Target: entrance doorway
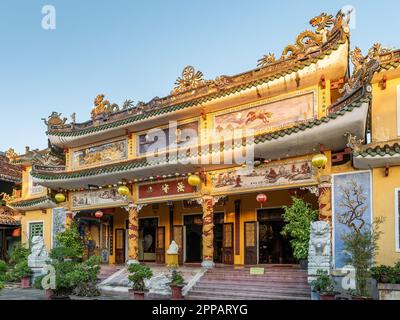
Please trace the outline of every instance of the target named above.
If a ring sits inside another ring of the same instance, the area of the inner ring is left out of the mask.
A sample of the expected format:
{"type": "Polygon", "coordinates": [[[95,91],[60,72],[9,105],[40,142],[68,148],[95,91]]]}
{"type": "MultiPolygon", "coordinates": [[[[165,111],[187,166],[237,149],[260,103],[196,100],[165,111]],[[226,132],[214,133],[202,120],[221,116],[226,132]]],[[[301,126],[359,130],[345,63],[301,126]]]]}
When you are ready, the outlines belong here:
{"type": "Polygon", "coordinates": [[[257,211],[258,225],[258,262],[262,264],[266,264],[270,263],[275,264],[290,264],[295,263],[289,237],[285,237],[281,234],[284,224],[282,215],[284,212],[283,208],[273,208],[269,209],[261,209],[257,211]]]}
{"type": "Polygon", "coordinates": [[[193,215],[184,215],[185,237],[185,262],[192,263],[198,263],[202,261],[202,225],[203,223],[202,218],[202,214],[197,214],[193,215]]]}
{"type": "Polygon", "coordinates": [[[156,242],[158,222],[158,218],[140,218],[139,221],[139,260],[144,261],[152,262],[156,261],[156,242]]]}

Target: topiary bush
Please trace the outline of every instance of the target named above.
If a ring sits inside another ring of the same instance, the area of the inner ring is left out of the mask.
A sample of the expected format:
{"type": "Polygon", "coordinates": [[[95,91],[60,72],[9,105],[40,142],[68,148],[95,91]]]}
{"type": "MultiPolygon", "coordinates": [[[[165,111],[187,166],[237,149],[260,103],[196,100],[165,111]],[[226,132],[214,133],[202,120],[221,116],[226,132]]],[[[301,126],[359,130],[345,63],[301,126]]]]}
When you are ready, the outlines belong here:
{"type": "Polygon", "coordinates": [[[283,235],[292,238],[290,242],[293,249],[293,256],[299,260],[306,260],[308,257],[308,251],[310,236],[310,232],[311,222],[318,220],[318,211],[312,209],[311,205],[300,199],[295,197],[291,197],[293,202],[291,206],[285,206],[283,207],[285,211],[283,217],[285,224],[281,233],[283,235]]]}
{"type": "Polygon", "coordinates": [[[128,268],[128,272],[131,274],[127,277],[132,283],[132,289],[139,292],[143,292],[147,290],[144,280],[149,279],[153,276],[153,273],[151,269],[147,266],[142,265],[138,264],[130,264],[128,268]]]}

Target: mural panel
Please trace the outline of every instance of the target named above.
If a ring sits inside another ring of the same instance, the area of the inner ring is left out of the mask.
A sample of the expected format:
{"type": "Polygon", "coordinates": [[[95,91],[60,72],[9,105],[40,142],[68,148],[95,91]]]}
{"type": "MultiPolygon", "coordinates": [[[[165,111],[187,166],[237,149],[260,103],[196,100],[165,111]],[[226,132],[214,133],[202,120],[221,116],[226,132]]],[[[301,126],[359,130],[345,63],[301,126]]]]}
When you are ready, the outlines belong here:
{"type": "Polygon", "coordinates": [[[236,109],[214,116],[214,127],[217,131],[241,129],[253,129],[256,133],[261,132],[272,131],[287,127],[290,125],[294,125],[316,117],[316,106],[315,97],[316,95],[313,91],[308,93],[272,102],[268,102],[261,104],[253,104],[246,108],[236,109]]]}
{"type": "Polygon", "coordinates": [[[65,230],[66,220],[66,212],[65,208],[54,208],[52,211],[52,248],[56,247],[56,238],[57,234],[62,232],[65,230]]]}
{"type": "Polygon", "coordinates": [[[339,269],[344,267],[346,258],[348,254],[343,248],[342,235],[351,231],[349,224],[352,224],[356,227],[363,227],[370,228],[372,211],[371,200],[371,175],[369,171],[367,172],[357,172],[335,175],[333,177],[333,213],[334,217],[333,221],[334,225],[334,262],[335,268],[339,269]]]}
{"type": "Polygon", "coordinates": [[[315,182],[313,168],[310,160],[302,160],[300,161],[295,161],[269,165],[263,165],[256,167],[251,171],[244,169],[235,169],[214,173],[211,179],[212,181],[212,187],[214,192],[223,192],[249,190],[257,188],[296,184],[306,183],[310,182],[311,183],[315,182]]]}
{"type": "Polygon", "coordinates": [[[45,190],[46,189],[42,186],[33,181],[33,176],[32,178],[31,172],[29,172],[28,183],[28,190],[30,195],[35,195],[42,194],[45,190]]]}
{"type": "Polygon", "coordinates": [[[71,198],[72,200],[72,208],[77,210],[77,208],[81,209],[89,207],[114,206],[123,205],[129,202],[127,196],[123,196],[118,193],[116,188],[111,188],[109,189],[104,189],[93,191],[81,192],[73,193],[71,198]]]}
{"type": "Polygon", "coordinates": [[[127,159],[128,155],[128,143],[126,139],[117,141],[109,142],[104,144],[83,149],[74,152],[72,158],[72,167],[75,168],[84,167],[99,164],[127,159]]]}
{"type": "Polygon", "coordinates": [[[140,155],[146,154],[148,151],[155,152],[156,150],[160,151],[165,149],[175,143],[176,143],[177,147],[173,149],[178,149],[183,147],[188,148],[192,146],[197,144],[197,139],[195,139],[198,135],[198,122],[196,121],[176,126],[176,133],[170,133],[170,128],[165,128],[144,133],[137,136],[137,154],[140,155]]]}

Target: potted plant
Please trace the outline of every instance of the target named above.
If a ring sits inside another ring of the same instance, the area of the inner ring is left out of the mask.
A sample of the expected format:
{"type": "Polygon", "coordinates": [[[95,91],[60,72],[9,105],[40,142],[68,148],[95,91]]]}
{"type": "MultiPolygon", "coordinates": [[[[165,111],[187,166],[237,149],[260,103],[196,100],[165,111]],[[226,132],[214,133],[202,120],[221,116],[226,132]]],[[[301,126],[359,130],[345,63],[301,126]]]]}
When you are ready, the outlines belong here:
{"type": "Polygon", "coordinates": [[[132,284],[132,288],[129,292],[132,299],[132,294],[134,300],[144,300],[144,296],[147,289],[146,285],[144,280],[149,279],[153,276],[152,270],[147,266],[139,264],[130,264],[127,271],[131,274],[127,277],[132,284]]]}
{"type": "Polygon", "coordinates": [[[33,273],[32,269],[28,266],[28,262],[25,260],[16,264],[13,272],[16,278],[16,279],[20,279],[22,289],[26,289],[31,287],[30,284],[31,277],[33,273]]]}
{"type": "Polygon", "coordinates": [[[100,292],[96,286],[97,277],[100,271],[100,257],[96,256],[92,256],[86,261],[77,264],[73,270],[69,273],[69,277],[72,285],[74,287],[73,292],[74,295],[80,297],[92,297],[99,296],[100,292]]]}
{"type": "Polygon", "coordinates": [[[376,280],[379,296],[379,300],[400,300],[400,260],[392,267],[383,265],[371,268],[371,277],[376,280]]]}
{"type": "Polygon", "coordinates": [[[309,246],[311,221],[312,222],[318,219],[318,211],[311,208],[311,205],[300,199],[295,197],[291,197],[293,202],[291,206],[285,206],[283,217],[285,224],[283,228],[282,235],[286,236],[291,238],[290,242],[293,249],[293,255],[299,262],[302,269],[307,269],[308,250],[309,246]]]}
{"type": "Polygon", "coordinates": [[[319,294],[319,300],[335,300],[336,292],[334,291],[335,283],[330,276],[329,276],[327,271],[318,269],[320,270],[317,270],[317,276],[315,280],[311,281],[311,286],[313,291],[319,294]]]}
{"type": "Polygon", "coordinates": [[[185,280],[181,272],[175,269],[173,269],[171,275],[171,280],[170,284],[172,295],[172,300],[183,300],[182,290],[185,284],[185,280]]]}

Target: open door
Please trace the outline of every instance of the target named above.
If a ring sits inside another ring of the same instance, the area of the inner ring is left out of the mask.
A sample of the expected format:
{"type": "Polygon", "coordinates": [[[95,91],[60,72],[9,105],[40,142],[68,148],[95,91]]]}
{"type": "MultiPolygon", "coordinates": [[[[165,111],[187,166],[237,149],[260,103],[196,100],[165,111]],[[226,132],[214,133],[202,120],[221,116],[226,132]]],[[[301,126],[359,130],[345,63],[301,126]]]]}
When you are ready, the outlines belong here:
{"type": "Polygon", "coordinates": [[[222,262],[225,264],[234,264],[234,223],[224,223],[223,226],[223,246],[222,251],[223,257],[222,262]]]}
{"type": "Polygon", "coordinates": [[[174,228],[174,240],[178,246],[179,250],[179,263],[180,265],[183,264],[183,255],[184,249],[183,251],[184,237],[183,226],[181,225],[176,225],[172,228],[174,228]]]}
{"type": "Polygon", "coordinates": [[[126,260],[125,257],[125,229],[116,229],[115,232],[115,240],[116,238],[115,245],[115,255],[116,253],[115,259],[115,263],[118,264],[124,264],[126,260]]]}
{"type": "Polygon", "coordinates": [[[254,222],[245,222],[244,227],[245,252],[245,264],[248,265],[256,265],[258,261],[257,262],[258,250],[258,244],[257,227],[258,223],[256,221],[254,222]]]}
{"type": "Polygon", "coordinates": [[[157,227],[156,232],[156,250],[155,248],[156,254],[156,263],[161,264],[165,264],[165,227],[161,226],[163,227],[157,227]]]}

